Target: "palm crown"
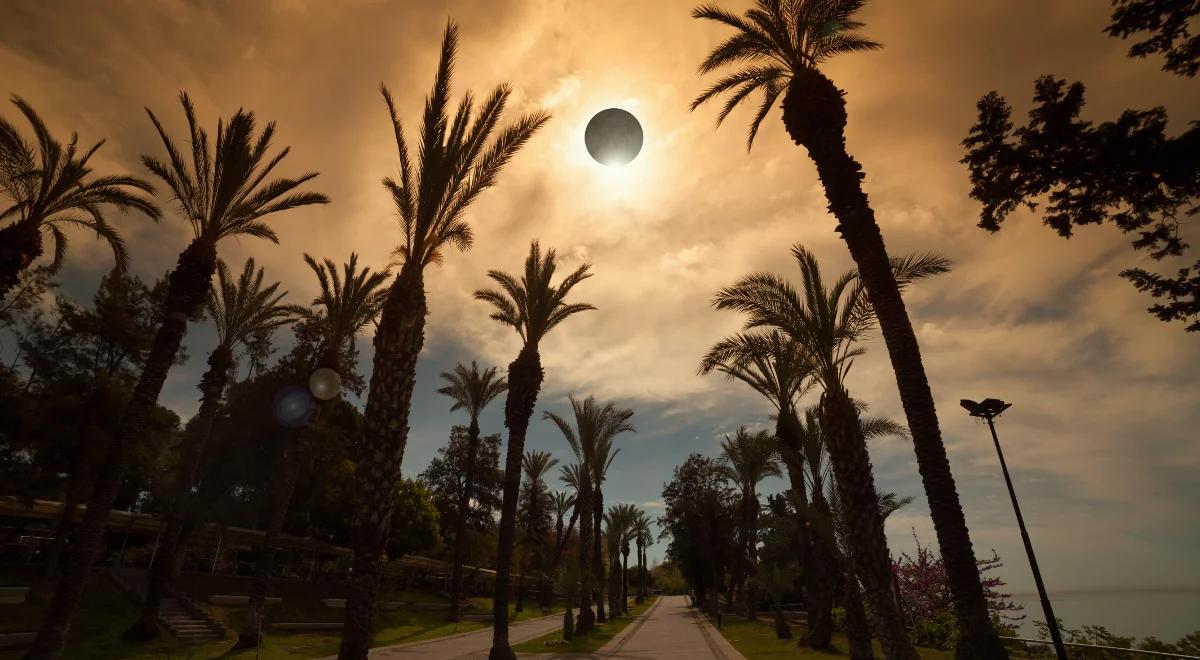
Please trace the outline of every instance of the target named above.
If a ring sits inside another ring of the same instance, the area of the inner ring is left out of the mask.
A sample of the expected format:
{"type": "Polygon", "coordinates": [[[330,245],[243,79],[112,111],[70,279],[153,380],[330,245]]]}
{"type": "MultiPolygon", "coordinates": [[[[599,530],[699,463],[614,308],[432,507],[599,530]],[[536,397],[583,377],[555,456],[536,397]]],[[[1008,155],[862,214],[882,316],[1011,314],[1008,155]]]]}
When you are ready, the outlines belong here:
{"type": "Polygon", "coordinates": [[[230,349],[256,334],[270,331],[294,320],[289,306],[279,304],[287,292],[276,293],[279,286],[278,282],[263,286],[264,270],[255,266],[254,258],[249,258],[237,279],[233,280],[224,261],[217,261],[217,284],[210,292],[206,302],[206,311],[215,324],[221,346],[230,349]]]}
{"type": "Polygon", "coordinates": [[[352,253],[348,262],[343,264],[341,275],[332,260],[327,258],[320,262],[308,254],[304,254],[304,260],[318,278],[320,290],[310,306],[293,306],[292,311],[299,316],[318,322],[323,328],[324,341],[331,347],[340,346],[377,318],[387,291],[383,287],[389,275],[388,271],[372,271],[369,267],[357,268],[357,253],[352,253]]]}
{"type": "Polygon", "coordinates": [[[612,401],[602,407],[597,404],[594,396],[589,396],[581,402],[572,394],[569,398],[575,417],[575,428],[564,418],[550,411],[544,412],[544,418],[550,420],[558,427],[577,458],[595,474],[595,466],[599,458],[605,470],[617,452],[611,451],[613,438],[621,433],[636,431],[629,420],[635,413],[629,409],[618,409],[612,401]]]}
{"type": "Polygon", "coordinates": [[[722,472],[736,485],[744,491],[752,492],[759,482],[770,476],[782,476],[779,463],[775,438],[767,431],[749,432],[743,427],[738,429],[733,438],[727,436],[721,444],[723,461],[722,472]]]}
{"type": "Polygon", "coordinates": [[[524,454],[522,464],[528,482],[533,485],[540,483],[546,473],[560,462],[553,458],[550,453],[543,451],[529,451],[524,454]]]}
{"type": "Polygon", "coordinates": [[[762,90],[762,99],[748,130],[747,149],[751,148],[760,126],[777,99],[798,72],[813,69],[836,55],[878,49],[882,45],[856,33],[864,24],[853,19],[866,0],[757,0],[742,17],[713,5],[703,5],[693,10],[692,17],[714,21],[733,28],[737,32],[713,49],[699,67],[700,73],[706,74],[731,65],[742,67],[712,84],[691,103],[692,110],[715,97],[729,95],[716,121],[719,126],[734,109],[755,92],[762,90]]]}
{"type": "MultiPolygon", "coordinates": [[[[854,359],[865,351],[855,343],[867,336],[877,322],[864,285],[855,270],[841,275],[827,288],[815,255],[798,244],[792,251],[801,272],[802,290],[797,290],[783,278],[769,273],[753,274],[718,292],[714,301],[717,309],[731,309],[747,313],[746,329],[771,328],[785,332],[802,347],[813,368],[813,375],[827,391],[839,389],[854,359]]],[[[950,270],[950,261],[937,253],[891,259],[891,264],[898,285],[902,288],[912,281],[950,270]]]]}
{"type": "Polygon", "coordinates": [[[614,559],[622,546],[634,538],[634,525],[640,512],[635,505],[623,503],[619,503],[610,507],[604,518],[607,525],[607,538],[610,556],[614,559]]]}
{"type": "Polygon", "coordinates": [[[458,26],[450,20],[445,30],[439,64],[432,89],[426,100],[418,148],[419,162],[413,166],[406,138],[391,95],[386,87],[380,87],[391,117],[400,160],[399,181],[387,176],[383,181],[393,198],[403,231],[403,242],[396,252],[406,262],[423,266],[441,261],[443,248],[449,243],[461,250],[469,249],[473,241],[471,227],[464,217],[465,211],[480,194],[495,183],[497,175],[513,156],[551,116],[541,111],[523,115],[513,124],[496,133],[496,128],[511,93],[507,83],[497,86],[475,113],[473,94],[469,92],[462,98],[451,121],[449,97],[458,41],[458,26]]]}
{"type": "Polygon", "coordinates": [[[227,121],[218,121],[215,145],[211,144],[209,134],[199,126],[191,100],[185,92],[179,98],[189,126],[190,165],[152,111],[146,109],[167,151],[167,163],[146,155],[142,159],[146,167],[167,185],[181,212],[191,225],[196,238],[213,244],[227,236],[246,235],[267,239],[278,244],[277,234],[262,220],[266,215],[307,205],[328,203],[329,199],[321,193],[297,191],[300,186],[318,175],[314,171],[295,178],[266,179],[289,152],[287,146],[273,156],[268,157],[276,126],[272,121],[256,136],[255,113],[240,109],[227,121]]]}
{"type": "Polygon", "coordinates": [[[159,219],[160,211],[151,199],[141,194],[154,192],[151,184],[132,176],[112,176],[89,178],[93,171],[87,162],[105,142],[99,142],[86,151],[79,152],[77,133],[65,147],[53,137],[39,114],[21,97],[14,95],[12,101],[30,124],[36,139],[36,147],[26,142],[13,124],[0,116],[0,191],[12,204],[6,207],[0,205],[0,220],[15,216],[14,224],[25,222],[37,223],[37,229],[46,231],[54,241],[53,270],[61,267],[69,242],[63,228],[71,224],[92,230],[112,248],[118,267],[126,267],[128,258],[124,240],[104,216],[101,208],[108,204],[122,210],[137,210],[155,220],[159,219]]]}
{"type": "Polygon", "coordinates": [[[710,349],[701,362],[699,373],[703,375],[716,371],[725,374],[727,378],[740,380],[765,397],[781,412],[791,410],[794,400],[804,395],[811,386],[811,364],[807,359],[801,346],[783,332],[773,330],[768,332],[738,333],[721,340],[710,349]]]}
{"type": "MultiPolygon", "coordinates": [[[[557,517],[561,518],[565,516],[567,511],[574,505],[575,497],[566,491],[553,491],[551,494],[551,502],[557,517]]],[[[559,473],[566,473],[568,466],[562,466],[559,473]]]]}
{"type": "Polygon", "coordinates": [[[436,391],[451,398],[454,402],[450,412],[465,409],[474,421],[485,407],[494,399],[507,390],[507,382],[504,377],[497,377],[497,370],[494,366],[481,371],[474,360],[468,367],[458,363],[452,372],[442,372],[441,377],[449,383],[436,391]]]}
{"type": "Polygon", "coordinates": [[[489,270],[488,275],[502,290],[482,289],[475,292],[475,298],[490,303],[494,308],[491,318],[514,328],[525,343],[535,345],[553,328],[571,315],[596,308],[588,303],[566,303],[565,299],[574,286],[591,276],[589,264],[584,264],[565,277],[555,286],[550,284],[558,264],[556,251],[552,249],[542,254],[538,242],[534,241],[526,260],[524,273],[519,280],[512,275],[498,270],[489,270]]]}

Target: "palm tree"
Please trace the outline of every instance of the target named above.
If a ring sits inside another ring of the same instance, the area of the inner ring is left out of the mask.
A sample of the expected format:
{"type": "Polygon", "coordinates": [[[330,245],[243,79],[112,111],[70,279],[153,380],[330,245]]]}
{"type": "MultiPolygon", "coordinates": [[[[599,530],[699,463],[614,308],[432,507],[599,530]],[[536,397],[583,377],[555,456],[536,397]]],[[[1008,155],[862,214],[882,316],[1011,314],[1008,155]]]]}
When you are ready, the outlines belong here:
{"type": "Polygon", "coordinates": [[[699,68],[703,75],[731,65],[739,69],[714,83],[693,101],[692,108],[728,93],[718,124],[755,91],[762,91],[762,101],[752,119],[746,140],[749,149],[761,124],[781,94],[783,123],[792,141],[805,147],[813,160],[839,231],[860,271],[879,320],[897,380],[898,389],[912,435],[916,456],[947,572],[961,633],[957,657],[984,660],[1007,657],[1006,651],[992,628],[970,538],[942,439],[934,403],[916,337],[890,263],[883,238],[862,186],[862,166],[846,151],[844,131],[847,119],[844,93],[819,68],[837,55],[874,50],[882,46],[857,32],[864,24],[853,19],[866,0],[759,0],[742,17],[712,5],[697,6],[692,16],[729,26],[737,32],[710,52],[699,68]]]}
{"type": "Polygon", "coordinates": [[[607,527],[606,537],[609,562],[609,603],[612,616],[616,617],[624,613],[626,606],[627,565],[629,542],[633,535],[633,526],[639,511],[635,505],[621,503],[610,507],[604,517],[607,527]],[[621,561],[624,556],[624,565],[621,561]]]}
{"type": "Polygon", "coordinates": [[[168,590],[176,572],[184,541],[182,531],[191,527],[193,517],[192,496],[203,454],[211,433],[230,374],[236,366],[235,349],[249,339],[261,334],[267,334],[293,320],[290,309],[280,303],[286,292],[276,293],[280,283],[263,286],[264,271],[250,257],[238,279],[233,280],[223,261],[217,261],[217,285],[207,298],[205,310],[216,326],[218,343],[207,360],[209,368],[200,381],[201,403],[195,418],[188,427],[179,450],[179,460],[175,470],[175,488],[174,497],[151,569],[140,616],[121,637],[128,641],[145,641],[159,636],[158,616],[161,599],[168,590]]]}
{"type": "Polygon", "coordinates": [[[592,485],[593,471],[589,466],[593,464],[599,445],[609,442],[619,434],[636,430],[629,422],[634,413],[629,409],[618,409],[612,401],[602,407],[597,404],[593,395],[579,402],[572,394],[569,398],[575,418],[575,428],[564,418],[546,410],[543,418],[550,419],[558,427],[578,460],[578,469],[569,476],[575,480],[577,488],[575,510],[580,513],[580,549],[578,569],[580,584],[579,620],[576,628],[576,632],[586,632],[594,626],[595,622],[591,608],[595,575],[591,556],[595,548],[592,537],[595,531],[591,521],[594,511],[593,499],[595,491],[592,485]]]}
{"type": "MultiPolygon", "coordinates": [[[[341,274],[332,259],[326,258],[319,262],[309,254],[304,254],[304,260],[317,278],[319,290],[309,306],[291,306],[292,313],[315,325],[320,330],[320,340],[313,369],[328,369],[340,375],[344,370],[343,356],[360,331],[377,320],[386,290],[382,288],[390,274],[386,271],[373,271],[368,267],[358,268],[356,253],[351,253],[349,261],[343,264],[341,274]]],[[[283,462],[283,469],[270,494],[270,505],[263,541],[260,545],[246,611],[234,649],[255,647],[259,644],[269,583],[273,573],[275,555],[296,485],[310,450],[313,429],[335,398],[317,400],[315,413],[307,425],[290,434],[283,462]]]]}
{"type": "Polygon", "coordinates": [[[382,554],[388,537],[395,492],[408,433],[408,424],[418,356],[423,346],[427,309],[423,270],[430,264],[440,262],[448,248],[470,249],[474,236],[464,214],[482,192],[493,186],[505,165],[549,119],[549,114],[540,111],[523,115],[511,126],[496,130],[512,89],[506,84],[498,85],[475,112],[473,95],[465,94],[451,121],[449,96],[458,40],[458,27],[448,20],[432,90],[426,100],[415,167],[411,161],[409,146],[390,93],[382,86],[397,145],[400,166],[399,181],[387,177],[382,181],[391,195],[400,220],[403,241],[396,251],[403,264],[388,291],[374,341],[375,353],[365,416],[362,455],[371,458],[356,469],[354,560],[339,660],[363,660],[368,652],[382,554]]]}
{"type": "Polygon", "coordinates": [[[729,379],[739,380],[767,399],[775,409],[775,433],[784,462],[799,517],[797,529],[799,547],[798,564],[812,569],[802,571],[807,619],[805,644],[816,649],[827,648],[832,638],[833,628],[832,613],[834,594],[831,539],[812,528],[809,518],[810,505],[807,494],[801,450],[800,425],[795,402],[812,388],[812,365],[802,346],[784,332],[772,330],[767,332],[739,333],[723,339],[712,347],[701,362],[699,373],[721,372],[729,379]]]}
{"type": "Polygon", "coordinates": [[[144,165],[171,190],[180,214],[193,229],[193,240],[178,257],[176,268],[169,275],[163,317],[118,430],[109,445],[75,542],[72,560],[61,579],[42,628],[27,656],[33,660],[58,656],[85,580],[98,554],[100,540],[130,453],[139,439],[186,332],[188,319],[195,315],[210,293],[212,276],[217,267],[217,247],[222,238],[243,235],[279,242],[274,230],[264,221],[266,216],[302,206],[327,203],[329,198],[317,192],[297,192],[298,188],[318,175],[314,171],[295,178],[265,180],[287,155],[288,147],[268,158],[276,126],[271,122],[256,136],[254,113],[239,109],[227,122],[219,122],[215,149],[207,132],[199,126],[189,96],[181,93],[181,102],[189,125],[190,167],[154,113],[146,109],[168,153],[169,163],[143,155],[144,165]]]}
{"type": "Polygon", "coordinates": [[[557,535],[557,540],[553,564],[557,566],[564,548],[579,517],[580,510],[579,501],[579,485],[582,479],[580,473],[581,469],[579,462],[560,466],[560,481],[574,491],[575,495],[569,496],[569,505],[571,509],[571,515],[568,523],[562,534],[557,535]]]}
{"type": "Polygon", "coordinates": [[[597,592],[596,597],[597,608],[596,621],[603,624],[606,620],[602,594],[605,584],[605,566],[601,556],[601,525],[604,513],[604,502],[602,486],[608,470],[619,451],[613,448],[613,443],[611,437],[597,442],[595,448],[591,465],[592,473],[592,482],[594,490],[593,499],[593,543],[592,568],[594,575],[594,584],[597,592]]]}
{"type": "MultiPolygon", "coordinates": [[[[543,495],[544,482],[543,476],[559,462],[547,452],[541,451],[525,452],[523,459],[523,468],[528,486],[526,518],[528,522],[525,541],[527,548],[527,555],[533,552],[532,544],[538,546],[537,554],[541,554],[540,547],[544,540],[544,530],[538,527],[539,518],[544,512],[539,510],[543,495]]],[[[528,560],[528,555],[522,564],[518,583],[516,611],[523,611],[523,590],[528,560]]],[[[545,582],[539,565],[539,600],[543,600],[545,595],[545,582]]]]}
{"type": "Polygon", "coordinates": [[[505,404],[505,425],[509,430],[497,564],[496,589],[494,600],[494,638],[490,656],[493,660],[515,658],[508,642],[508,592],[516,523],[516,511],[522,466],[525,437],[544,375],[540,362],[539,345],[548,332],[572,315],[596,308],[588,303],[566,303],[566,297],[575,286],[590,276],[588,264],[584,264],[562,279],[556,287],[551,282],[558,265],[557,253],[552,249],[543,254],[538,243],[533,241],[520,279],[502,271],[490,270],[487,275],[501,288],[476,290],[474,297],[493,305],[492,319],[514,328],[524,345],[508,369],[509,388],[505,404]]]}
{"type": "Polygon", "coordinates": [[[727,436],[721,444],[724,466],[722,471],[740,492],[739,512],[740,516],[739,532],[741,544],[733,569],[731,590],[744,599],[748,619],[755,620],[754,596],[748,589],[753,582],[750,569],[756,561],[757,533],[757,522],[760,506],[756,490],[759,483],[767,477],[782,477],[778,455],[777,440],[764,430],[752,433],[743,427],[738,429],[733,438],[727,436]]]}
{"type": "Polygon", "coordinates": [[[769,565],[757,564],[758,579],[765,584],[776,607],[776,613],[774,622],[775,630],[778,639],[790,639],[792,634],[782,610],[782,602],[784,597],[793,586],[801,571],[793,562],[785,565],[773,564],[769,565]]]}
{"type": "MultiPolygon", "coordinates": [[[[855,523],[851,530],[856,568],[865,586],[881,643],[890,657],[909,658],[915,656],[890,592],[890,557],[875,501],[874,483],[865,442],[858,424],[858,409],[845,387],[845,378],[854,359],[865,351],[854,344],[866,336],[876,320],[865,290],[855,271],[845,273],[826,289],[815,256],[798,244],[792,249],[801,271],[802,289],[798,291],[780,277],[766,273],[752,274],[716,294],[717,309],[735,309],[749,314],[746,328],[771,327],[788,333],[802,348],[812,367],[812,377],[822,388],[820,421],[839,489],[855,523]]],[[[895,277],[903,283],[949,270],[949,261],[937,254],[894,260],[895,277]]]]}
{"type": "Polygon", "coordinates": [[[0,301],[18,284],[21,273],[43,254],[43,231],[55,242],[51,270],[57,270],[62,264],[68,247],[67,226],[80,226],[92,231],[112,248],[118,269],[123,269],[129,261],[124,240],[103,214],[102,207],[109,205],[121,210],[136,210],[157,221],[161,214],[152,199],[140,193],[154,193],[151,184],[131,176],[112,176],[91,178],[92,170],[88,162],[103,144],[103,140],[84,152],[78,152],[78,134],[73,134],[66,148],[54,138],[40,116],[24,99],[15,95],[11,99],[32,127],[37,147],[26,142],[14,125],[0,116],[0,202],[7,197],[11,205],[0,205],[0,220],[13,218],[12,222],[0,230],[0,301]]]}
{"type": "MultiPolygon", "coordinates": [[[[551,505],[555,513],[556,524],[555,531],[555,552],[551,565],[551,570],[556,568],[562,546],[574,525],[577,515],[574,511],[575,497],[568,492],[564,491],[553,491],[551,495],[551,505]],[[568,510],[572,511],[569,528],[563,525],[568,510]]],[[[564,470],[569,467],[564,465],[559,470],[564,470]]]]}
{"type": "Polygon", "coordinates": [[[638,591],[635,602],[641,604],[647,598],[647,570],[645,550],[653,541],[650,520],[642,510],[633,524],[634,536],[637,552],[639,575],[638,591]]]}
{"type": "Polygon", "coordinates": [[[463,560],[466,549],[466,526],[469,513],[474,469],[478,451],[480,432],[478,418],[487,405],[507,389],[507,383],[503,377],[496,378],[497,368],[493,366],[481,371],[473,360],[469,367],[459,364],[450,372],[444,372],[440,375],[448,384],[437,391],[453,400],[451,411],[465,410],[470,418],[468,429],[468,452],[463,484],[458,503],[458,517],[455,522],[453,558],[450,591],[450,605],[446,620],[457,622],[461,614],[463,560]]]}

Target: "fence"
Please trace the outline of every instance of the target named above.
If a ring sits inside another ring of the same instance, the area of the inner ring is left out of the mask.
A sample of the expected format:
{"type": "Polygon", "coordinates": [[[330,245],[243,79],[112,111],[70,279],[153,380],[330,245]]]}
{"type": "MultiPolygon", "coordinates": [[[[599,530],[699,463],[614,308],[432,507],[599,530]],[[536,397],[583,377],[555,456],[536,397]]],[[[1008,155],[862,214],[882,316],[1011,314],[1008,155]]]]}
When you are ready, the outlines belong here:
{"type": "MultiPolygon", "coordinates": [[[[1076,648],[1119,653],[1131,658],[1149,657],[1174,659],[1179,660],[1200,660],[1200,656],[1185,655],[1181,654],[1133,649],[1106,646],[1064,642],[1064,646],[1071,648],[1076,648]]],[[[1049,648],[1050,644],[1049,640],[1040,640],[1002,636],[999,638],[1007,642],[1019,642],[1027,653],[1031,644],[1040,647],[1049,648]]]]}

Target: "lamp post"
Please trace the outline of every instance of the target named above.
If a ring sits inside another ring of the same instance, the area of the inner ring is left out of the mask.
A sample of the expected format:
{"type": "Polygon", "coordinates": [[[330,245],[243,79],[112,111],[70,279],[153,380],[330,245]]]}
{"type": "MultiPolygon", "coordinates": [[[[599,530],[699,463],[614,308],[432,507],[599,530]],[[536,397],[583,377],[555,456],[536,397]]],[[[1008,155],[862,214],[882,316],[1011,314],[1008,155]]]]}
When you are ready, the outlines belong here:
{"type": "Polygon", "coordinates": [[[1039,595],[1053,645],[1058,659],[1064,660],[1068,658],[1054,613],[1043,583],[1032,545],[1020,510],[1017,498],[998,439],[993,420],[1010,407],[1011,403],[1006,403],[994,398],[989,398],[977,403],[968,399],[962,399],[959,404],[972,415],[986,420],[992,435],[1008,490],[1010,495],[1022,538],[1039,595]]]}

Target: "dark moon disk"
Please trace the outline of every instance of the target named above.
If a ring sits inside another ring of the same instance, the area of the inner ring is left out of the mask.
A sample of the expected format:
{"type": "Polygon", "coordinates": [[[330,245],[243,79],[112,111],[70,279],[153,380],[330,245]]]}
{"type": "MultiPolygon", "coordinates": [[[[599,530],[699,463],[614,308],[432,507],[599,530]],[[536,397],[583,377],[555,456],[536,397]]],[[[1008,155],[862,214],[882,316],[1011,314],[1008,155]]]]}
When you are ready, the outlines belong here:
{"type": "Polygon", "coordinates": [[[639,153],[643,143],[643,133],[642,128],[636,117],[627,111],[617,108],[609,108],[598,113],[589,122],[585,131],[585,145],[591,156],[598,162],[605,165],[616,166],[624,165],[632,161],[639,153]]]}

